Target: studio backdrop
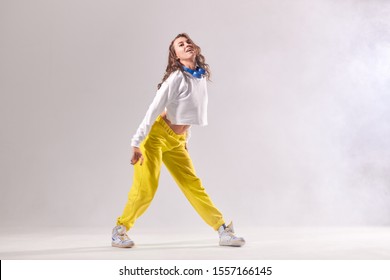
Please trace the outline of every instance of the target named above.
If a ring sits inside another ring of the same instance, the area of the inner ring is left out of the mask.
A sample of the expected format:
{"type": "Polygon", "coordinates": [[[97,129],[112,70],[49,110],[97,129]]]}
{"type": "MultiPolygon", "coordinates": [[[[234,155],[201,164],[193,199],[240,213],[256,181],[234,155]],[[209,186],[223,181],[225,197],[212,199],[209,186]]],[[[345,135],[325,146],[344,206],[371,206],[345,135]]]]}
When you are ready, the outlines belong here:
{"type": "MultiPolygon", "coordinates": [[[[228,220],[233,220],[241,226],[337,226],[390,225],[390,1],[366,0],[231,1],[199,1],[55,0],[1,0],[0,5],[0,107],[1,137],[0,218],[2,227],[17,226],[106,226],[111,229],[124,207],[132,181],[133,167],[130,163],[131,152],[130,141],[153,99],[166,67],[169,44],[178,33],[187,32],[200,47],[212,72],[212,80],[209,84],[208,127],[192,127],[189,149],[197,173],[214,202],[228,220]]],[[[164,167],[161,174],[159,188],[150,208],[138,221],[136,226],[152,227],[171,226],[183,227],[206,226],[194,211],[164,167]]]]}

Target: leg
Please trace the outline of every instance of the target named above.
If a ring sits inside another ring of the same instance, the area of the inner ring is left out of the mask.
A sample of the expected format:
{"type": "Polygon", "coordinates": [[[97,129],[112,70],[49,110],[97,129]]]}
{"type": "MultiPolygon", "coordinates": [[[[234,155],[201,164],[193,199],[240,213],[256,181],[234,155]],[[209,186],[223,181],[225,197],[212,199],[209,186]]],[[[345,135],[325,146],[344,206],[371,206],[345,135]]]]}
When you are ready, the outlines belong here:
{"type": "Polygon", "coordinates": [[[180,188],[191,204],[206,223],[216,230],[225,223],[224,222],[221,212],[216,208],[202,185],[201,180],[196,176],[192,161],[183,144],[163,153],[162,160],[180,188]]]}
{"type": "Polygon", "coordinates": [[[117,218],[117,225],[124,225],[128,231],[134,224],[137,218],[143,214],[149,206],[157,190],[162,160],[161,137],[158,137],[151,131],[140,147],[144,157],[144,161],[142,167],[139,162],[134,165],[134,170],[133,183],[129,193],[128,194],[128,200],[124,209],[122,216],[117,218]]]}

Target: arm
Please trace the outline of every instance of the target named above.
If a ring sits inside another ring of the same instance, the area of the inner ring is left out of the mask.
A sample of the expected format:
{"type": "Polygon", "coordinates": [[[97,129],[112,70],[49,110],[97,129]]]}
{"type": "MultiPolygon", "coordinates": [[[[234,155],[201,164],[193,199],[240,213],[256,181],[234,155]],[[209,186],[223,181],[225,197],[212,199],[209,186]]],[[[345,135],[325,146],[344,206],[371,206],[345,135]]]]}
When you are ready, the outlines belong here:
{"type": "Polygon", "coordinates": [[[143,119],[131,141],[131,146],[139,148],[142,141],[145,139],[158,115],[162,113],[166,106],[168,102],[168,86],[163,84],[157,92],[155,97],[149,107],[146,114],[143,119]]]}
{"type": "Polygon", "coordinates": [[[136,133],[133,137],[131,141],[132,150],[133,154],[131,160],[131,164],[134,165],[140,160],[140,165],[142,165],[144,160],[143,155],[140,148],[139,148],[141,143],[145,138],[149,132],[154,122],[157,117],[165,108],[168,103],[169,99],[169,87],[167,84],[163,84],[157,92],[155,97],[149,107],[146,114],[138,128],[136,133]]]}
{"type": "Polygon", "coordinates": [[[186,136],[186,142],[185,146],[186,150],[188,150],[188,146],[189,140],[191,137],[191,126],[187,129],[186,136]]]}
{"type": "Polygon", "coordinates": [[[153,101],[150,105],[144,118],[137,130],[131,141],[131,146],[139,148],[141,143],[146,137],[150,130],[158,115],[162,113],[165,108],[178,92],[181,79],[178,72],[173,72],[166,81],[162,84],[160,88],[157,92],[155,97],[153,101]]]}
{"type": "Polygon", "coordinates": [[[140,160],[140,165],[142,165],[144,160],[141,149],[139,148],[141,143],[146,137],[150,130],[158,115],[162,113],[165,108],[179,93],[181,87],[183,86],[184,78],[180,70],[178,70],[170,74],[167,80],[163,82],[160,88],[156,93],[156,95],[148,109],[146,114],[131,141],[131,145],[133,150],[133,154],[131,160],[131,164],[134,165],[140,160]]]}

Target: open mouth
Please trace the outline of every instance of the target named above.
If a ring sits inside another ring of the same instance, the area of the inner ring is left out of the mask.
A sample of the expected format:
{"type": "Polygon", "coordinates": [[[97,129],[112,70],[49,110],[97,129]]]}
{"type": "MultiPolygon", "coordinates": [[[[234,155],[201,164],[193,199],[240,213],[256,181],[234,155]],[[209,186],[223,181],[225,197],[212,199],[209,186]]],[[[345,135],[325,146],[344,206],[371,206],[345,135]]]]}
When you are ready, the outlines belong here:
{"type": "Polygon", "coordinates": [[[187,48],[186,53],[191,52],[195,51],[194,50],[192,47],[188,47],[190,48],[187,48]]]}

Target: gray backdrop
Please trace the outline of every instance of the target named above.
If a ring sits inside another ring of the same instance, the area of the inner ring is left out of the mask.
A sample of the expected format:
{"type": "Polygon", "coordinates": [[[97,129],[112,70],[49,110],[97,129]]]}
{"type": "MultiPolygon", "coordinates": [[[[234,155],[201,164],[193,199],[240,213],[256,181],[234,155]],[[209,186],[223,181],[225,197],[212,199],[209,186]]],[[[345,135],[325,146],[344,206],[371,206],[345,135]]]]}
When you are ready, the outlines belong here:
{"type": "MultiPolygon", "coordinates": [[[[211,197],[228,220],[232,219],[240,226],[274,226],[307,225],[311,226],[390,225],[390,78],[390,1],[335,0],[299,1],[212,1],[200,0],[194,1],[172,0],[168,1],[24,0],[0,0],[1,180],[0,214],[1,226],[113,226],[117,217],[122,212],[132,180],[133,169],[130,163],[130,141],[152,100],[167,63],[167,50],[170,42],[179,32],[187,32],[201,48],[213,72],[212,82],[209,86],[209,127],[194,127],[189,147],[196,169],[211,197]]],[[[136,227],[184,226],[206,226],[181,193],[164,166],[156,199],[136,227]]]]}

